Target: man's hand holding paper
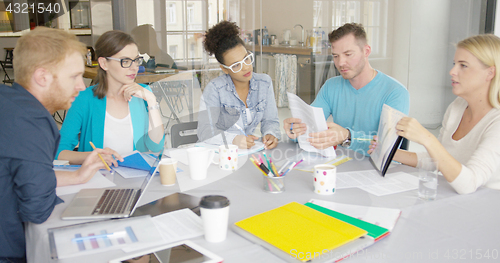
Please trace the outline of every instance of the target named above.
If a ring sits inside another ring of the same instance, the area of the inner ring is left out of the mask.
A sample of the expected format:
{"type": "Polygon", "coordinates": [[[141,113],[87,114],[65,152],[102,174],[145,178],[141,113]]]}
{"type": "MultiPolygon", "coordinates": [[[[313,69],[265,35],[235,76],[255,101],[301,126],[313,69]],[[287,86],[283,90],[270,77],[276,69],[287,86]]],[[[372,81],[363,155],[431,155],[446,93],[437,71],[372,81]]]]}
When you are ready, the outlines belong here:
{"type": "Polygon", "coordinates": [[[333,122],[327,122],[328,129],[327,130],[314,133],[310,133],[309,136],[310,138],[306,140],[311,143],[311,145],[318,149],[325,149],[332,146],[335,146],[343,142],[347,138],[349,134],[348,130],[333,122]]]}
{"type": "Polygon", "coordinates": [[[325,140],[322,135],[319,142],[323,148],[318,148],[311,144],[309,136],[316,133],[327,132],[329,126],[327,124],[322,109],[308,105],[296,95],[291,93],[287,93],[288,97],[289,105],[293,117],[284,121],[284,127],[289,137],[293,139],[297,138],[300,148],[309,152],[318,152],[324,156],[331,157],[337,156],[336,155],[334,148],[324,144],[328,139],[325,140]],[[308,135],[307,132],[311,132],[308,135]]]}

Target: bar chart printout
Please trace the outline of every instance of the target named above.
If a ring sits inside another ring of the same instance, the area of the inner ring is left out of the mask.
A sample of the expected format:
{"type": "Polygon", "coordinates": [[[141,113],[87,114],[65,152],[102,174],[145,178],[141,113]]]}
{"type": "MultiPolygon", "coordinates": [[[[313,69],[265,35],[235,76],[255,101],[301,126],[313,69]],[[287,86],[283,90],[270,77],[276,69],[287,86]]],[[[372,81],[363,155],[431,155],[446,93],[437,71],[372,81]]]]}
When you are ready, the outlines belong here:
{"type": "Polygon", "coordinates": [[[108,250],[121,249],[128,246],[152,242],[163,242],[163,239],[156,228],[150,216],[137,217],[117,220],[108,220],[75,225],[59,228],[48,229],[52,258],[65,258],[103,252],[108,250]]]}

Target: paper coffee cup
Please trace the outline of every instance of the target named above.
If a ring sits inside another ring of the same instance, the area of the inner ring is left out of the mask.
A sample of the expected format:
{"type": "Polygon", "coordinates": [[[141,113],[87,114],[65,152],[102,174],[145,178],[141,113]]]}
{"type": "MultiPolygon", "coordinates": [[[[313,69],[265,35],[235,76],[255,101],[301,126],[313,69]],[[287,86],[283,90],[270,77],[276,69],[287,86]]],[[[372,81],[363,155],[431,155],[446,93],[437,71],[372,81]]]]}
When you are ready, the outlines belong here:
{"type": "Polygon", "coordinates": [[[336,166],[324,164],[314,166],[314,192],[318,194],[325,195],[331,195],[335,193],[336,181],[336,166]]]}
{"type": "Polygon", "coordinates": [[[209,242],[221,242],[225,240],[227,235],[229,208],[230,203],[228,199],[224,196],[212,195],[202,197],[200,204],[200,210],[203,224],[205,239],[209,242]]]}
{"type": "Polygon", "coordinates": [[[159,165],[160,180],[162,185],[167,186],[174,185],[176,181],[177,160],[173,158],[166,158],[162,159],[159,165]]]}

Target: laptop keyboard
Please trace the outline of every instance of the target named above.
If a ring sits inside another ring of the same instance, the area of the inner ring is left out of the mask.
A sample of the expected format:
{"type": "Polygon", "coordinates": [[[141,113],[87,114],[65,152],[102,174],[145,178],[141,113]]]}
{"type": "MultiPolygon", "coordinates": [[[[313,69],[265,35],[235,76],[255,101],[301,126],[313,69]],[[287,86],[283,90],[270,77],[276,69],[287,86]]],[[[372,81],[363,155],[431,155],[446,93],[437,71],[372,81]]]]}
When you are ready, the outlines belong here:
{"type": "Polygon", "coordinates": [[[107,189],[103,194],[95,208],[94,207],[93,215],[100,214],[121,214],[129,207],[129,203],[132,198],[132,196],[136,194],[138,190],[132,189],[107,189]]]}

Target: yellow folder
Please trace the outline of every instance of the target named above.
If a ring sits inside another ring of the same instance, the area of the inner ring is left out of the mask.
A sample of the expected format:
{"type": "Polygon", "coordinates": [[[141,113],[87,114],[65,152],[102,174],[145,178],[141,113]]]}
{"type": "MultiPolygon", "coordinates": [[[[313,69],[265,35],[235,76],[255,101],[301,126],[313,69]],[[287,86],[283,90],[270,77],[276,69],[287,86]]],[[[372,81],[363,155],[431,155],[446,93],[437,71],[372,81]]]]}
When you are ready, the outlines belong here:
{"type": "Polygon", "coordinates": [[[305,262],[319,256],[356,239],[367,234],[367,231],[322,213],[296,202],[293,202],[277,208],[248,218],[235,223],[235,225],[245,230],[272,245],[300,260],[305,262]],[[304,255],[299,257],[296,255],[304,255]]]}

